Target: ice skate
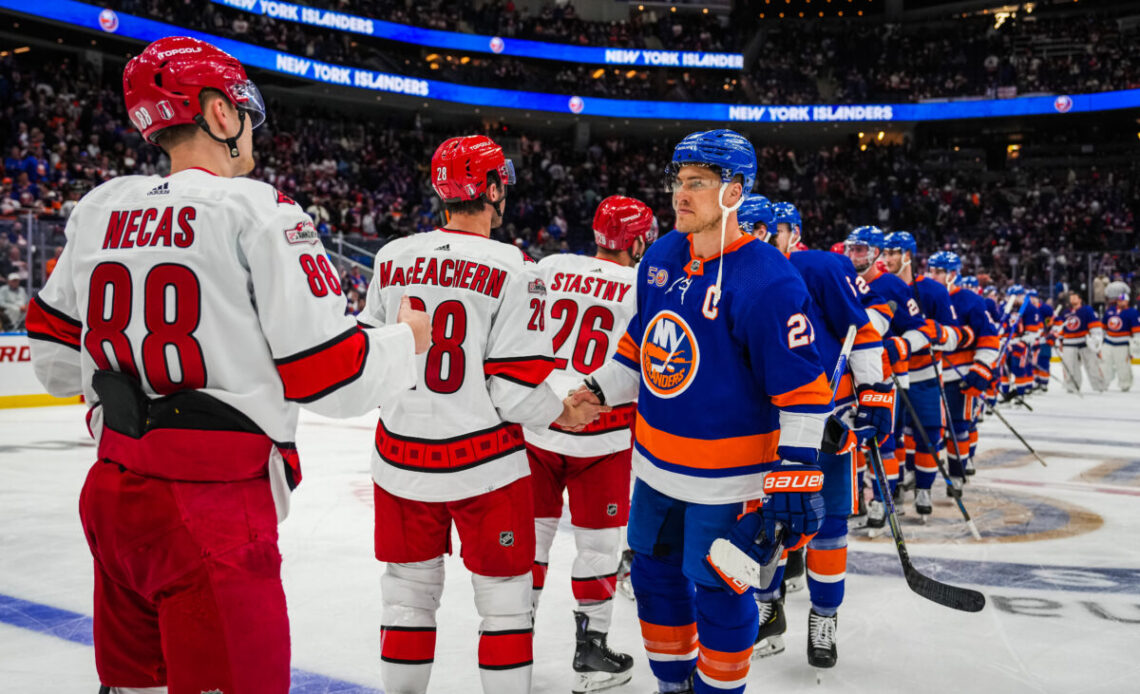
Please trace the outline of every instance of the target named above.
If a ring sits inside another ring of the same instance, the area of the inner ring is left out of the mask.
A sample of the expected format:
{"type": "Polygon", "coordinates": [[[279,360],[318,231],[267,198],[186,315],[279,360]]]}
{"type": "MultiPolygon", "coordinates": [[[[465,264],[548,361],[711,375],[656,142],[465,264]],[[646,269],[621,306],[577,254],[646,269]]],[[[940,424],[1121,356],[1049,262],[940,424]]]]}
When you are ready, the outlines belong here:
{"type": "Polygon", "coordinates": [[[968,457],[965,461],[964,466],[964,471],[966,476],[972,476],[976,474],[976,468],[972,457],[968,457]]]}
{"type": "Polygon", "coordinates": [[[869,505],[866,524],[868,528],[877,529],[884,527],[886,516],[885,504],[881,501],[877,500],[872,500],[869,505]]]}
{"type": "Polygon", "coordinates": [[[837,629],[837,615],[827,616],[819,615],[813,609],[809,614],[807,654],[809,664],[814,667],[821,668],[831,668],[837,663],[836,633],[837,629]]]}
{"type": "Polygon", "coordinates": [[[589,618],[581,612],[574,612],[577,644],[573,662],[573,668],[576,674],[573,694],[584,694],[607,689],[627,683],[632,676],[633,657],[627,654],[615,652],[608,647],[606,633],[589,630],[589,618]]]}
{"type": "Polygon", "coordinates": [[[964,478],[955,477],[951,476],[950,479],[950,483],[946,485],[946,495],[950,498],[962,498],[963,486],[965,482],[964,478]]]}
{"type": "Polygon", "coordinates": [[[783,635],[786,630],[786,624],[782,601],[757,601],[759,616],[759,628],[752,655],[752,660],[778,654],[785,650],[783,635]]]}
{"type": "Polygon", "coordinates": [[[932,503],[931,490],[927,489],[920,489],[916,491],[915,504],[916,511],[919,515],[922,522],[925,523],[927,518],[933,512],[932,503]]]}

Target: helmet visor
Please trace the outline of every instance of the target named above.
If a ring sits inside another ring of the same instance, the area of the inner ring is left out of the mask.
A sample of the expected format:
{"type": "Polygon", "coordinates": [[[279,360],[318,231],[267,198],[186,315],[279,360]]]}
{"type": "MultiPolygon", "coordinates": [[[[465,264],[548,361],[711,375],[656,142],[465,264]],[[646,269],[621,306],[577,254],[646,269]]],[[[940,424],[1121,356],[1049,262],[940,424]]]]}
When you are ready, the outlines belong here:
{"type": "Polygon", "coordinates": [[[226,88],[230,96],[237,108],[249,114],[252,128],[256,128],[266,121],[266,110],[263,98],[255,84],[248,80],[228,84],[226,88]]]}

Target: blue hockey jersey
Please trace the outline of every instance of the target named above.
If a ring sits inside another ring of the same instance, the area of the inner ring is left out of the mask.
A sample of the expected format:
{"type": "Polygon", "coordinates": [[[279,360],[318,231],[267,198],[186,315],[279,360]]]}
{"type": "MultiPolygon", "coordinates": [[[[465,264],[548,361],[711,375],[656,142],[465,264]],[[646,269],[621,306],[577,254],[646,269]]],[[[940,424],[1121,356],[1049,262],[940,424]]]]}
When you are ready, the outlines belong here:
{"type": "MultiPolygon", "coordinates": [[[[817,250],[807,250],[790,253],[789,260],[802,277],[812,300],[808,315],[816,331],[816,345],[825,373],[829,375],[834,371],[849,325],[855,325],[857,329],[855,341],[849,362],[855,385],[874,384],[882,381],[882,342],[879,334],[872,325],[861,300],[861,294],[869,294],[866,284],[859,280],[852,263],[846,256],[817,250]]],[[[853,393],[851,382],[845,381],[836,396],[837,404],[849,399],[853,393]]]]}
{"type": "Polygon", "coordinates": [[[674,230],[654,243],[639,264],[637,279],[637,311],[621,339],[613,361],[594,374],[601,384],[608,377],[605,370],[620,367],[634,372],[639,380],[634,438],[633,467],[638,477],[661,493],[692,503],[722,504],[762,498],[763,475],[783,456],[815,454],[832,398],[816,347],[818,334],[810,320],[811,302],[802,278],[776,248],[745,235],[713,258],[701,259],[693,254],[690,238],[674,230]],[[715,301],[717,269],[724,262],[721,297],[715,301]]]}
{"type": "Polygon", "coordinates": [[[963,339],[955,350],[943,354],[944,380],[950,382],[960,379],[971,367],[973,362],[978,361],[992,368],[996,362],[1000,345],[998,326],[989,315],[982,297],[970,290],[954,287],[949,292],[951,302],[962,327],[963,339]]]}
{"type": "MultiPolygon", "coordinates": [[[[937,334],[938,326],[944,326],[950,329],[950,336],[947,343],[948,351],[952,351],[961,339],[961,333],[958,328],[959,322],[951,303],[948,291],[942,283],[919,275],[910,286],[925,318],[926,325],[924,331],[928,338],[933,337],[937,334]]],[[[912,351],[909,364],[911,383],[921,382],[937,378],[937,373],[934,366],[934,351],[928,346],[912,351]]]]}

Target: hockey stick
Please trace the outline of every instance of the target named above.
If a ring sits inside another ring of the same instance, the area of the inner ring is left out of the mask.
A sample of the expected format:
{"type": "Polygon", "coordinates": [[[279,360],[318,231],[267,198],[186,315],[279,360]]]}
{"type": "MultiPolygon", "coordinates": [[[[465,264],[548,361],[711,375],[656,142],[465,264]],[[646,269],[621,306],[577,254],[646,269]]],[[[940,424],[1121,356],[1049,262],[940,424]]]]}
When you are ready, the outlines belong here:
{"type": "MultiPolygon", "coordinates": [[[[784,552],[782,548],[786,535],[786,530],[783,523],[778,523],[775,535],[771,542],[772,553],[764,564],[747,557],[727,539],[722,537],[714,540],[710,548],[706,561],[725,581],[737,594],[743,594],[749,587],[762,588],[769,585],[779,566],[779,560],[784,552]]],[[[857,332],[857,326],[851,324],[848,329],[829,384],[833,400],[841,378],[846,369],[848,358],[853,346],[857,332]]]]}
{"type": "Polygon", "coordinates": [[[885,488],[885,471],[880,452],[876,441],[872,438],[868,443],[871,463],[875,473],[875,481],[886,507],[888,521],[908,586],[917,594],[927,599],[952,609],[968,612],[980,612],[985,606],[985,596],[976,590],[954,586],[940,582],[918,571],[910,559],[889,489],[885,488]]]}
{"type": "MultiPolygon", "coordinates": [[[[950,433],[954,438],[954,456],[964,477],[965,473],[965,465],[960,456],[957,449],[957,437],[953,430],[953,420],[945,390],[941,381],[941,369],[938,361],[934,362],[937,383],[942,405],[945,412],[945,419],[950,426],[948,428],[950,433]]],[[[952,496],[958,504],[963,515],[968,529],[976,540],[981,540],[981,536],[974,522],[966,510],[960,497],[962,492],[961,488],[955,488],[952,482],[940,466],[940,470],[946,478],[951,492],[956,490],[959,496],[952,496]]],[[[918,425],[921,429],[921,421],[918,425]]],[[[949,451],[949,443],[946,450],[949,451]]]]}
{"type": "MultiPolygon", "coordinates": [[[[937,467],[948,487],[953,488],[953,484],[941,459],[935,450],[916,411],[894,373],[891,376],[896,388],[897,395],[900,396],[915,425],[914,427],[918,432],[927,448],[932,454],[937,467]]],[[[972,519],[959,496],[950,495],[955,501],[971,534],[977,539],[981,539],[972,519]]]]}
{"type": "Polygon", "coordinates": [[[991,410],[1027,449],[1043,466],[1047,467],[1047,464],[1033,448],[1012,426],[1004,417],[996,407],[991,410]]]}

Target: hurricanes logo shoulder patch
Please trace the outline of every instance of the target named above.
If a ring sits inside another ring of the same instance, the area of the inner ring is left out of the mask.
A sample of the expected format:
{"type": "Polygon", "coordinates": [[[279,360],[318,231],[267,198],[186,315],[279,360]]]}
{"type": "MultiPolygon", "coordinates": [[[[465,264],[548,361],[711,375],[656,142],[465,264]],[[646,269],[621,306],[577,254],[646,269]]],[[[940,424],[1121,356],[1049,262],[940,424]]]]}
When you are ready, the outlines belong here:
{"type": "Polygon", "coordinates": [[[307,220],[303,220],[298,222],[295,226],[284,230],[284,234],[286,239],[289,244],[302,244],[306,243],[315,245],[319,240],[319,234],[311,221],[307,220]]]}
{"type": "Polygon", "coordinates": [[[672,311],[661,311],[651,319],[645,331],[641,348],[641,367],[643,379],[649,389],[657,396],[663,398],[672,398],[684,392],[692,382],[699,366],[699,351],[694,332],[681,316],[672,311]]]}

